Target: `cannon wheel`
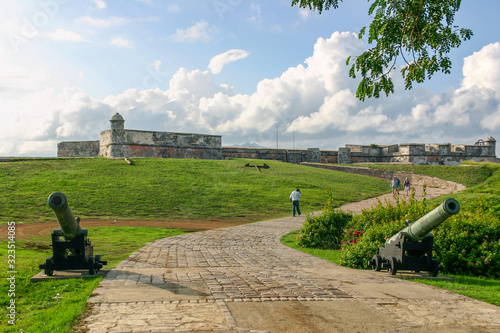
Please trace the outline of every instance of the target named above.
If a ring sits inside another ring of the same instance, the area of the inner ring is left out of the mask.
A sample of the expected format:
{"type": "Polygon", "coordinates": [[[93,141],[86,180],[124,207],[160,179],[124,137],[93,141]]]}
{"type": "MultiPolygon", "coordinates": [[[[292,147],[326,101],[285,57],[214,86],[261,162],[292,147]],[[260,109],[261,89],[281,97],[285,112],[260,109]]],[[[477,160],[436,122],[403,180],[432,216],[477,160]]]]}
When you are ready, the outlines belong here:
{"type": "Polygon", "coordinates": [[[91,275],[95,275],[96,273],[95,264],[95,260],[94,256],[90,256],[89,259],[89,274],[91,275]]]}
{"type": "Polygon", "coordinates": [[[439,264],[437,260],[436,259],[432,259],[432,269],[428,271],[429,276],[434,277],[436,277],[438,275],[439,269],[439,264]]]}
{"type": "Polygon", "coordinates": [[[49,276],[53,276],[54,269],[53,268],[53,258],[47,258],[46,261],[45,265],[44,270],[45,275],[49,276]]]}
{"type": "Polygon", "coordinates": [[[372,269],[376,271],[380,271],[382,267],[382,257],[379,255],[374,255],[373,258],[372,263],[373,261],[372,269]]]}
{"type": "Polygon", "coordinates": [[[394,275],[396,275],[397,271],[397,259],[394,257],[393,257],[389,260],[390,262],[390,266],[388,270],[389,274],[394,275]]]}

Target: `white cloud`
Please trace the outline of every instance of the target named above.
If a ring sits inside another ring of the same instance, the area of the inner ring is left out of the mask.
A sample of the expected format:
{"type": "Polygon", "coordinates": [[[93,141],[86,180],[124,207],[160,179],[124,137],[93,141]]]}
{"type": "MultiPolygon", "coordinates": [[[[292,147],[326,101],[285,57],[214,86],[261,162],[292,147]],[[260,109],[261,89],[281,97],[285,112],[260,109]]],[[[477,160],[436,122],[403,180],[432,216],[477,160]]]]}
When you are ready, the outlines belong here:
{"type": "Polygon", "coordinates": [[[106,2],[103,0],[94,0],[94,2],[96,6],[97,9],[106,9],[107,7],[106,2]]]}
{"type": "Polygon", "coordinates": [[[247,20],[255,24],[260,25],[262,22],[262,17],[261,8],[259,4],[255,4],[254,3],[250,4],[250,16],[247,20]]]}
{"type": "Polygon", "coordinates": [[[233,49],[217,55],[212,58],[209,63],[208,67],[211,72],[215,74],[220,73],[223,67],[228,64],[245,58],[250,54],[248,51],[237,49],[233,49]]]}
{"type": "Polygon", "coordinates": [[[53,32],[49,32],[45,34],[48,38],[55,40],[63,41],[82,42],[89,42],[85,37],[75,32],[62,29],[57,29],[57,30],[53,32]]]}
{"type": "Polygon", "coordinates": [[[482,88],[491,89],[500,94],[500,42],[495,42],[497,43],[490,44],[484,47],[479,51],[464,59],[463,76],[464,74],[463,87],[466,89],[475,86],[482,88]]]}
{"type": "Polygon", "coordinates": [[[102,28],[121,26],[128,24],[131,21],[123,17],[119,17],[113,16],[115,17],[101,18],[87,16],[77,18],[76,22],[80,23],[95,27],[102,28]]]}
{"type": "Polygon", "coordinates": [[[132,42],[123,37],[119,36],[115,37],[113,37],[110,42],[110,44],[118,47],[127,48],[132,48],[133,46],[132,42]]]}
{"type": "Polygon", "coordinates": [[[130,18],[121,17],[117,16],[113,16],[105,18],[93,17],[89,16],[86,16],[76,19],[76,23],[87,25],[98,28],[107,28],[127,25],[132,23],[143,22],[147,22],[145,23],[159,21],[159,18],[155,17],[143,17],[130,19],[130,18]]]}
{"type": "Polygon", "coordinates": [[[311,11],[310,10],[301,8],[298,12],[301,19],[305,21],[306,20],[310,17],[311,13],[311,11]]]}
{"type": "Polygon", "coordinates": [[[180,9],[178,5],[176,4],[172,4],[167,7],[167,11],[171,13],[176,13],[180,12],[180,9]]]}
{"type": "Polygon", "coordinates": [[[211,26],[205,21],[201,21],[186,29],[177,29],[175,34],[173,34],[170,38],[175,41],[193,43],[200,41],[207,43],[212,40],[217,30],[215,27],[211,26]]]}
{"type": "Polygon", "coordinates": [[[150,64],[151,67],[155,69],[156,72],[159,72],[161,64],[162,64],[162,61],[160,60],[156,60],[151,63],[150,64]]]}

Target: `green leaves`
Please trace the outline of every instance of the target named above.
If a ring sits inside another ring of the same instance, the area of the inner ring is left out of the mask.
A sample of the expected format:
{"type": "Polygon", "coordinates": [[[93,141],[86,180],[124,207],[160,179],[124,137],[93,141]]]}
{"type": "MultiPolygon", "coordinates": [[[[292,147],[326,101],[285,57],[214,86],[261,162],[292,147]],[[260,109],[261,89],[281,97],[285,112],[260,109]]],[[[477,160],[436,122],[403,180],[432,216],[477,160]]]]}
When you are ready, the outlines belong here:
{"type": "MultiPolygon", "coordinates": [[[[405,90],[413,89],[413,83],[421,83],[430,78],[437,72],[450,73],[452,65],[451,61],[447,55],[452,49],[460,46],[462,42],[470,39],[473,34],[471,30],[458,27],[454,25],[455,14],[460,8],[461,0],[368,0],[371,4],[368,13],[373,19],[368,28],[364,27],[360,30],[359,37],[361,39],[366,36],[369,44],[374,46],[359,56],[352,56],[347,59],[347,64],[352,66],[348,74],[352,78],[356,78],[356,72],[362,76],[356,94],[357,98],[363,101],[367,98],[373,97],[378,98],[382,92],[388,95],[395,92],[392,77],[392,71],[399,67],[404,80],[405,90]]],[[[302,8],[308,8],[319,12],[338,7],[338,0],[293,0],[292,5],[298,5],[302,8]]]]}
{"type": "Polygon", "coordinates": [[[311,10],[317,10],[321,15],[321,11],[330,9],[331,7],[336,8],[338,7],[339,0],[292,0],[292,6],[297,5],[301,8],[307,8],[311,10]]]}

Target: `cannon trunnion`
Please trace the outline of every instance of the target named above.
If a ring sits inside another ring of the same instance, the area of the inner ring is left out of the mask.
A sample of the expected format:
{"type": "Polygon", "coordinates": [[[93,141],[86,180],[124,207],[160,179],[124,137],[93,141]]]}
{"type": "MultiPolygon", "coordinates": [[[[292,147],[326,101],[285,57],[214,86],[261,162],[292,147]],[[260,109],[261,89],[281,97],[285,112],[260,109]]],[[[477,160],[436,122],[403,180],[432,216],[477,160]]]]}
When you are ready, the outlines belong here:
{"type": "Polygon", "coordinates": [[[449,217],[459,212],[460,208],[459,202],[452,198],[448,198],[439,206],[427,214],[400,231],[391,237],[384,246],[379,248],[379,254],[374,256],[368,263],[376,272],[382,269],[387,269],[391,275],[395,275],[399,270],[409,270],[417,272],[426,271],[433,277],[437,276],[439,271],[439,264],[437,260],[432,258],[433,240],[432,230],[449,217]]]}
{"type": "Polygon", "coordinates": [[[49,196],[48,201],[49,206],[53,209],[61,229],[54,229],[52,235],[52,239],[53,257],[47,258],[45,264],[39,264],[40,269],[44,269],[44,272],[48,277],[53,275],[54,270],[79,270],[83,269],[88,270],[90,275],[95,275],[108,262],[102,260],[100,255],[93,255],[93,246],[87,236],[87,229],[82,229],[79,224],[80,218],[75,218],[72,213],[68,205],[66,196],[60,192],[54,192],[49,196]]]}

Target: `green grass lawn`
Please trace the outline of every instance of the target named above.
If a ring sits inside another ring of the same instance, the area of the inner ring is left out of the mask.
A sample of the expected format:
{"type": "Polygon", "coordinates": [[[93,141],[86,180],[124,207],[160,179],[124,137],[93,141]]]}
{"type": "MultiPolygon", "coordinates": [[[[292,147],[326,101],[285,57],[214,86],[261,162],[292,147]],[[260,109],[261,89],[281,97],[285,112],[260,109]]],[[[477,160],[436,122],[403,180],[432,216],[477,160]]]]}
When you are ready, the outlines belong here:
{"type": "Polygon", "coordinates": [[[364,199],[388,192],[387,181],[280,162],[266,161],[270,168],[259,171],[252,167],[245,167],[246,163],[262,165],[262,161],[243,160],[135,159],[133,167],[123,161],[98,158],[82,159],[50,159],[22,160],[0,163],[0,203],[2,207],[0,219],[3,223],[11,220],[28,222],[53,221],[55,216],[47,204],[47,197],[54,191],[64,192],[74,214],[82,218],[105,219],[159,219],[163,220],[194,219],[243,219],[247,221],[255,221],[264,218],[283,216],[289,214],[290,207],[288,196],[297,187],[301,188],[304,212],[322,209],[325,202],[325,192],[330,186],[334,191],[334,199],[341,204],[364,199]]]}

